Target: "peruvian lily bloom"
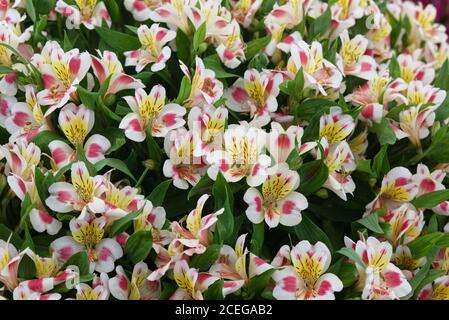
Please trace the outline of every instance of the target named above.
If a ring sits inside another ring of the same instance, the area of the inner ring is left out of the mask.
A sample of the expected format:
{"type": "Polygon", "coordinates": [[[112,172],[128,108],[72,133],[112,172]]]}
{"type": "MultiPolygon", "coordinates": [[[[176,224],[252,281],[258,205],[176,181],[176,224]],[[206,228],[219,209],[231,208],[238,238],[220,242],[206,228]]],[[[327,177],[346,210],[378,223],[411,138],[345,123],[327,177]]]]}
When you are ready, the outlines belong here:
{"type": "Polygon", "coordinates": [[[271,120],[270,116],[270,112],[276,112],[278,105],[276,98],[280,91],[279,86],[283,81],[282,76],[278,73],[274,73],[267,71],[260,73],[255,69],[248,69],[245,73],[243,78],[238,79],[225,93],[225,96],[227,100],[226,105],[232,110],[237,112],[248,113],[250,114],[251,118],[261,126],[268,124],[271,120]]]}
{"type": "MultiPolygon", "coordinates": [[[[205,272],[200,273],[197,269],[190,268],[185,260],[180,260],[175,263],[174,269],[174,278],[178,288],[169,299],[172,300],[204,300],[202,293],[207,290],[208,287],[220,279],[205,272]]],[[[226,290],[223,287],[223,296],[226,290]]]]}
{"type": "Polygon", "coordinates": [[[329,249],[321,241],[312,246],[307,240],[303,240],[293,247],[290,254],[292,264],[284,267],[273,274],[273,278],[276,283],[273,293],[274,297],[279,300],[335,300],[334,292],[338,292],[343,289],[343,285],[340,279],[335,275],[331,273],[325,273],[329,267],[331,260],[331,255],[329,249]]]}
{"type": "Polygon", "coordinates": [[[183,72],[191,81],[191,90],[188,98],[182,103],[187,107],[192,107],[197,106],[199,107],[212,105],[220,99],[223,94],[223,83],[216,79],[214,70],[206,69],[202,60],[198,56],[195,59],[195,72],[192,78],[188,68],[180,60],[180,67],[183,72]]]}
{"type": "Polygon", "coordinates": [[[133,14],[133,18],[137,21],[145,21],[149,19],[150,19],[151,14],[151,10],[155,9],[159,7],[163,4],[164,1],[158,0],[124,0],[124,4],[125,8],[133,14]]]}
{"type": "Polygon", "coordinates": [[[109,83],[108,87],[104,95],[105,97],[110,94],[115,94],[120,91],[124,90],[145,88],[142,82],[124,73],[124,71],[121,63],[114,52],[109,51],[105,51],[102,53],[98,51],[99,58],[92,55],[92,66],[94,73],[97,78],[101,87],[108,79],[109,83]]]}
{"type": "Polygon", "coordinates": [[[190,21],[186,12],[191,11],[191,7],[195,6],[198,0],[168,0],[154,8],[150,13],[149,17],[152,21],[165,23],[173,30],[180,29],[187,35],[191,34],[193,30],[190,21]]]}
{"type": "Polygon", "coordinates": [[[416,210],[411,204],[406,203],[392,210],[388,210],[381,218],[381,221],[385,222],[390,225],[391,228],[386,232],[385,237],[390,240],[395,247],[399,244],[407,244],[419,237],[424,226],[424,217],[423,210],[416,210]]]}
{"type": "Polygon", "coordinates": [[[33,260],[36,271],[36,277],[40,279],[45,278],[54,278],[55,284],[59,284],[76,278],[79,275],[77,271],[70,268],[69,267],[64,270],[60,269],[64,266],[57,260],[55,253],[50,257],[42,257],[33,252],[30,249],[26,254],[33,260]]]}
{"type": "Polygon", "coordinates": [[[13,300],[57,300],[61,299],[61,295],[58,293],[46,293],[49,291],[54,290],[55,282],[54,278],[43,278],[41,279],[36,279],[24,281],[19,284],[13,291],[13,300]]]}
{"type": "Polygon", "coordinates": [[[126,58],[125,66],[136,66],[136,72],[139,73],[149,64],[151,64],[151,71],[156,72],[165,68],[165,64],[171,55],[171,49],[166,44],[177,36],[175,32],[159,26],[159,24],[152,24],[150,28],[146,25],[142,25],[138,28],[137,33],[142,46],[139,50],[125,52],[124,54],[126,58]]]}
{"type": "Polygon", "coordinates": [[[9,144],[0,146],[0,158],[6,158],[6,163],[4,173],[8,176],[15,176],[20,178],[24,181],[31,181],[34,176],[34,167],[39,165],[41,158],[41,151],[39,147],[32,142],[28,143],[22,140],[17,142],[14,144],[9,144]]]}
{"type": "Polygon", "coordinates": [[[173,239],[173,235],[170,231],[166,230],[162,230],[166,221],[166,213],[164,207],[154,207],[150,200],[143,200],[139,205],[142,211],[133,221],[134,231],[135,232],[142,230],[149,230],[152,232],[153,240],[153,247],[158,251],[158,247],[169,244],[173,239]]]}
{"type": "Polygon", "coordinates": [[[25,102],[18,102],[12,105],[11,110],[11,115],[5,120],[5,127],[11,135],[10,141],[16,141],[19,139],[24,139],[29,142],[33,138],[40,132],[43,131],[48,130],[48,126],[41,107],[37,100],[34,87],[31,85],[26,85],[25,88],[26,93],[25,96],[25,102]]]}
{"type": "MultiPolygon", "coordinates": [[[[442,183],[447,173],[442,170],[437,169],[430,173],[429,167],[421,163],[417,165],[417,174],[413,175],[412,179],[418,187],[417,197],[432,192],[446,189],[442,183]]],[[[436,213],[442,215],[449,215],[449,201],[444,201],[431,209],[436,213]]]]}
{"type": "Polygon", "coordinates": [[[374,200],[366,206],[366,214],[367,214],[379,208],[386,207],[398,206],[402,203],[409,202],[414,199],[418,192],[418,185],[413,181],[411,172],[406,167],[395,167],[386,174],[382,180],[381,188],[374,200]]]}
{"type": "Polygon", "coordinates": [[[371,56],[366,55],[366,53],[369,41],[363,35],[357,35],[352,39],[350,39],[347,29],[339,35],[342,43],[339,56],[337,54],[337,65],[343,74],[355,76],[367,80],[376,75],[376,70],[377,64],[371,56]]]}
{"type": "Polygon", "coordinates": [[[225,244],[221,248],[219,256],[216,262],[211,267],[209,271],[213,275],[225,279],[224,284],[225,295],[232,293],[238,290],[243,286],[248,284],[253,278],[273,268],[272,266],[246,249],[245,244],[246,234],[243,234],[236,239],[235,249],[225,244]],[[247,260],[249,254],[249,267],[247,270],[247,260]]]}
{"type": "Polygon", "coordinates": [[[444,274],[449,274],[449,248],[443,248],[441,249],[440,249],[433,262],[432,263],[433,268],[443,270],[444,274]]]}
{"type": "Polygon", "coordinates": [[[294,226],[300,223],[302,218],[301,211],[305,210],[308,206],[307,199],[301,193],[294,191],[298,188],[300,180],[299,175],[296,171],[289,170],[287,163],[281,163],[269,169],[267,178],[262,185],[262,193],[255,188],[249,188],[244,195],[244,200],[248,205],[246,212],[248,219],[253,223],[258,224],[265,220],[266,224],[271,228],[277,227],[279,223],[286,226],[294,226]]]}
{"type": "Polygon", "coordinates": [[[401,270],[390,261],[392,257],[392,247],[390,243],[386,242],[381,242],[377,239],[373,237],[369,237],[366,241],[360,239],[355,245],[355,250],[364,264],[362,267],[359,263],[355,263],[359,273],[359,279],[357,286],[362,292],[362,299],[377,300],[394,299],[398,299],[407,295],[412,289],[401,270]]]}
{"type": "Polygon", "coordinates": [[[301,141],[304,131],[303,127],[295,126],[289,126],[286,131],[278,122],[271,122],[271,130],[268,134],[268,144],[267,148],[276,163],[286,162],[289,156],[293,150],[301,155],[305,154],[307,152],[316,147],[317,143],[313,142],[301,143],[301,141]]]}
{"type": "Polygon", "coordinates": [[[287,64],[287,70],[293,79],[301,67],[304,74],[305,86],[318,91],[323,95],[327,95],[325,88],[339,88],[342,82],[343,77],[337,67],[323,57],[322,46],[319,42],[315,41],[310,46],[302,40],[291,46],[290,51],[291,55],[287,64]]]}
{"type": "Polygon", "coordinates": [[[190,130],[200,135],[199,139],[201,143],[195,143],[196,148],[193,152],[194,155],[198,157],[205,155],[215,150],[221,149],[222,141],[228,116],[228,110],[224,107],[220,107],[216,108],[211,106],[204,106],[203,108],[193,107],[188,114],[188,125],[190,130]]]}
{"type": "Polygon", "coordinates": [[[105,21],[109,27],[112,25],[112,21],[108,11],[103,1],[95,0],[75,0],[75,5],[71,5],[62,0],[58,0],[56,4],[55,11],[66,17],[66,25],[67,29],[79,29],[82,23],[87,29],[92,30],[97,26],[102,26],[102,22],[105,21]]]}
{"type": "Polygon", "coordinates": [[[401,74],[401,78],[406,82],[409,83],[415,80],[422,81],[423,84],[426,85],[430,84],[433,80],[435,76],[435,71],[431,64],[426,64],[418,59],[417,55],[421,54],[419,50],[416,50],[412,55],[403,53],[398,56],[397,60],[399,64],[401,74]]]}
{"type": "Polygon", "coordinates": [[[110,290],[109,292],[108,284],[109,278],[107,274],[101,271],[100,276],[95,275],[94,280],[92,282],[92,286],[86,285],[88,284],[82,283],[76,285],[76,300],[108,300],[110,295],[110,290]]]}
{"type": "Polygon", "coordinates": [[[184,127],[179,128],[179,129],[172,131],[165,137],[164,144],[165,153],[170,157],[164,162],[163,169],[164,177],[172,178],[174,186],[180,189],[186,190],[190,185],[195,186],[206,172],[206,165],[203,160],[200,152],[202,144],[200,138],[196,136],[194,130],[187,131],[184,127]]]}
{"type": "Polygon", "coordinates": [[[210,178],[215,180],[219,171],[224,175],[225,179],[229,182],[236,182],[246,177],[247,184],[252,187],[256,187],[263,183],[268,175],[266,171],[272,161],[269,156],[263,153],[266,143],[266,135],[263,130],[253,127],[248,127],[248,124],[241,124],[239,125],[232,125],[224,132],[224,150],[211,152],[207,157],[207,161],[211,164],[207,171],[210,178]]]}
{"type": "Polygon", "coordinates": [[[426,257],[414,258],[408,246],[404,245],[397,246],[394,254],[392,257],[392,261],[397,267],[401,269],[407,279],[407,280],[411,280],[416,274],[420,269],[420,268],[424,266],[427,261],[426,257]]]}
{"type": "Polygon", "coordinates": [[[104,211],[105,204],[100,195],[104,192],[103,180],[102,176],[91,177],[85,164],[79,161],[72,164],[71,169],[71,183],[65,182],[54,182],[49,188],[50,195],[45,201],[46,204],[51,210],[64,213],[72,211],[77,211],[82,213],[82,216],[89,210],[94,213],[99,213],[104,211]]]}
{"type": "Polygon", "coordinates": [[[234,0],[230,1],[231,7],[231,13],[234,19],[245,28],[247,28],[252,24],[254,17],[256,13],[259,9],[262,3],[262,0],[234,0]]]}
{"type": "Polygon", "coordinates": [[[406,95],[409,104],[420,106],[424,105],[429,104],[436,109],[438,107],[442,104],[446,97],[446,91],[442,90],[431,85],[426,85],[421,81],[416,80],[409,83],[406,95]]]}
{"type": "Polygon", "coordinates": [[[148,133],[155,137],[165,137],[169,131],[183,126],[186,122],[183,118],[186,112],[185,108],[177,104],[171,103],[165,104],[166,93],[164,87],[160,85],[153,86],[150,93],[148,94],[142,89],[137,89],[134,97],[130,96],[124,97],[133,112],[126,115],[120,123],[119,128],[125,130],[125,134],[129,139],[137,142],[141,142],[145,140],[148,133]]]}
{"type": "Polygon", "coordinates": [[[80,53],[78,49],[73,49],[69,52],[65,52],[60,48],[51,51],[49,64],[41,64],[40,69],[45,90],[40,91],[37,95],[38,101],[42,106],[49,106],[44,115],[46,117],[55,110],[63,106],[76,95],[76,87],[85,77],[91,65],[91,59],[88,52],[80,53]]]}
{"type": "Polygon", "coordinates": [[[0,19],[1,21],[5,21],[11,24],[15,24],[20,22],[25,18],[19,13],[18,9],[23,8],[24,4],[22,0],[3,0],[0,7],[0,19]]]}
{"type": "Polygon", "coordinates": [[[319,137],[321,138],[325,137],[329,144],[340,142],[347,138],[351,134],[355,128],[355,122],[353,118],[349,115],[344,114],[340,107],[331,107],[329,113],[322,116],[321,115],[320,122],[319,137]]]}
{"type": "Polygon", "coordinates": [[[86,251],[89,259],[91,272],[95,271],[102,272],[111,272],[114,268],[114,262],[123,256],[123,250],[116,240],[108,238],[104,238],[104,228],[107,220],[103,217],[97,218],[90,214],[82,219],[74,218],[70,221],[70,226],[71,236],[63,236],[53,241],[50,245],[52,251],[56,256],[59,262],[63,264],[74,254],[79,252],[86,251]]]}
{"type": "Polygon", "coordinates": [[[7,289],[11,291],[17,287],[18,283],[18,271],[20,262],[23,256],[27,253],[28,249],[18,252],[16,248],[8,241],[6,242],[0,239],[0,283],[6,286],[7,289]]]}
{"type": "Polygon", "coordinates": [[[440,277],[439,277],[433,281],[433,283],[428,284],[422,288],[420,292],[417,297],[418,300],[449,300],[449,275],[445,275],[440,277]]]}
{"type": "MultiPolygon", "coordinates": [[[[231,69],[238,67],[245,58],[245,45],[242,39],[241,33],[240,26],[236,20],[232,20],[229,24],[230,28],[232,28],[232,32],[224,39],[219,41],[222,42],[216,47],[216,51],[220,59],[225,66],[231,69]]],[[[240,0],[243,2],[248,0],[240,0]]],[[[258,0],[254,1],[257,2],[258,0]]],[[[247,1],[253,1],[249,0],[247,1]]]]}
{"type": "Polygon", "coordinates": [[[343,200],[347,200],[347,193],[353,194],[352,193],[355,189],[355,185],[350,174],[356,167],[354,156],[349,145],[346,141],[342,141],[329,145],[326,138],[321,138],[320,143],[324,150],[324,155],[317,151],[317,159],[322,159],[328,168],[329,172],[329,175],[323,187],[324,187],[332,191],[343,200]]]}
{"type": "Polygon", "coordinates": [[[108,283],[110,292],[113,297],[119,300],[156,300],[160,297],[161,290],[160,281],[149,281],[147,278],[150,273],[147,264],[143,262],[139,262],[134,267],[130,281],[122,266],[116,266],[116,276],[110,279],[108,283]]]}
{"type": "Polygon", "coordinates": [[[186,228],[180,225],[180,223],[176,221],[172,222],[171,226],[172,230],[177,236],[174,241],[177,242],[183,239],[190,240],[196,244],[204,247],[204,251],[209,243],[209,233],[218,220],[218,216],[224,212],[223,208],[211,214],[207,215],[203,217],[203,208],[205,203],[208,199],[211,196],[206,194],[201,196],[198,200],[196,208],[191,211],[187,217],[186,222],[186,228]]]}

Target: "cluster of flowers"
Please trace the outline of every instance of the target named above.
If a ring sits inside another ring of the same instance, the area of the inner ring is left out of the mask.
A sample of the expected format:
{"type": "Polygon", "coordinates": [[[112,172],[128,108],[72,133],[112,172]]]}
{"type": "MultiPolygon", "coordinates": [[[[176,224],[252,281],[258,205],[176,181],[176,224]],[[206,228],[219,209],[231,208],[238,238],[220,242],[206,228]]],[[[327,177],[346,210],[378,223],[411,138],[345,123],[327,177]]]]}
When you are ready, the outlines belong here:
{"type": "Polygon", "coordinates": [[[446,188],[449,169],[449,46],[445,27],[435,22],[436,8],[407,1],[341,0],[163,0],[0,0],[0,299],[59,299],[118,300],[258,298],[281,299],[449,299],[449,192],[446,188]]]}

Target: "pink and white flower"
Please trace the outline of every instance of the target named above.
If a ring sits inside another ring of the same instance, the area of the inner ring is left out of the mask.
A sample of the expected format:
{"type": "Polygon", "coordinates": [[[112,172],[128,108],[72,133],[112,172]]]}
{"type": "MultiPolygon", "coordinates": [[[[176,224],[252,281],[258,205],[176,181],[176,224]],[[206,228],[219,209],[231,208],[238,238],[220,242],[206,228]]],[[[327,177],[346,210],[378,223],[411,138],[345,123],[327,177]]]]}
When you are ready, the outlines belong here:
{"type": "Polygon", "coordinates": [[[151,88],[151,93],[147,94],[143,89],[137,89],[134,97],[130,96],[124,97],[131,109],[132,113],[127,114],[122,120],[119,126],[120,129],[124,129],[128,139],[138,142],[143,142],[146,138],[147,133],[155,137],[165,137],[169,131],[183,126],[186,122],[183,118],[186,112],[185,108],[175,103],[165,103],[166,95],[165,88],[159,84],[151,88]]]}
{"type": "Polygon", "coordinates": [[[82,23],[87,29],[92,30],[97,26],[101,26],[104,20],[109,27],[112,25],[111,18],[104,2],[96,0],[75,0],[75,5],[71,5],[62,0],[58,0],[56,4],[55,11],[66,17],[66,25],[67,29],[79,29],[82,23]]]}
{"type": "Polygon", "coordinates": [[[132,13],[133,17],[136,21],[144,21],[150,19],[151,15],[151,10],[156,9],[162,5],[164,1],[158,0],[124,0],[124,5],[126,9],[132,13]]]}
{"type": "Polygon", "coordinates": [[[159,24],[152,24],[150,28],[146,25],[142,25],[138,28],[137,33],[142,46],[139,50],[125,52],[124,54],[126,58],[125,66],[136,66],[136,72],[139,73],[149,64],[151,64],[151,71],[156,72],[165,68],[165,64],[171,56],[171,49],[165,45],[176,37],[176,33],[165,28],[159,26],[159,24]]]}

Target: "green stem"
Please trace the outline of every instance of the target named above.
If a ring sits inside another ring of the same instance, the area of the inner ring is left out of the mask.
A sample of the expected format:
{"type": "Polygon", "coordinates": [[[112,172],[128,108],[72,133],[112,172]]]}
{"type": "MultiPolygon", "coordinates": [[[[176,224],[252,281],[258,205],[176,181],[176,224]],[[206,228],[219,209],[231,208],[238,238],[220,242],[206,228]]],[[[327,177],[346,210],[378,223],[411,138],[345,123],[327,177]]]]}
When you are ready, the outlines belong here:
{"type": "Polygon", "coordinates": [[[136,188],[140,186],[149,170],[149,168],[146,168],[140,177],[135,186],[136,188]]]}

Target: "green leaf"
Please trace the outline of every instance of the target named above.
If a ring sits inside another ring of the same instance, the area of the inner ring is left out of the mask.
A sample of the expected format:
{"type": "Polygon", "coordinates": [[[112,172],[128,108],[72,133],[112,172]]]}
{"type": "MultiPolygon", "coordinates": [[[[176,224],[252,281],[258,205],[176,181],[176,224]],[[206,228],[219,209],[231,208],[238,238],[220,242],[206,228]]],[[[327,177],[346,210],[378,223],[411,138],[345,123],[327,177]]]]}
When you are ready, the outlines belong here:
{"type": "Polygon", "coordinates": [[[211,285],[209,287],[203,294],[204,299],[207,300],[222,300],[224,299],[223,295],[223,291],[224,281],[220,279],[216,281],[211,285]]]}
{"type": "Polygon", "coordinates": [[[330,8],[330,6],[328,6],[325,12],[316,19],[311,25],[309,31],[311,37],[314,38],[324,35],[329,29],[332,18],[330,8]]]}
{"type": "Polygon", "coordinates": [[[176,49],[177,57],[188,66],[190,66],[191,60],[191,43],[189,39],[185,33],[179,28],[177,29],[176,38],[176,49]]]}
{"type": "Polygon", "coordinates": [[[220,243],[221,242],[225,242],[233,233],[234,222],[234,218],[232,210],[233,206],[233,195],[231,190],[223,175],[219,172],[216,179],[212,189],[212,193],[215,199],[215,210],[219,210],[224,208],[224,212],[218,216],[218,221],[216,227],[216,232],[220,243]]]}
{"type": "Polygon", "coordinates": [[[446,59],[439,71],[434,81],[434,86],[435,86],[447,91],[449,90],[449,60],[447,59],[446,59]]]}
{"type": "Polygon", "coordinates": [[[214,54],[203,59],[203,62],[205,66],[205,68],[209,69],[215,72],[215,76],[217,79],[221,79],[237,77],[237,75],[228,72],[224,69],[218,56],[218,55],[214,54]]]}
{"type": "Polygon", "coordinates": [[[35,265],[33,261],[28,255],[24,255],[20,262],[18,271],[19,277],[23,279],[28,280],[35,278],[36,278],[36,269],[35,265]]]}
{"type": "Polygon", "coordinates": [[[36,10],[34,5],[33,0],[29,0],[27,1],[26,2],[26,12],[27,14],[34,23],[36,22],[36,10]]]}
{"type": "Polygon", "coordinates": [[[106,158],[102,160],[101,160],[94,165],[97,171],[98,171],[102,170],[105,166],[116,169],[127,175],[129,177],[135,182],[137,181],[133,174],[132,174],[127,166],[122,160],[113,158],[106,158]]]}
{"type": "Polygon", "coordinates": [[[421,236],[414,240],[409,243],[408,242],[408,246],[413,256],[413,257],[418,258],[426,256],[427,254],[431,252],[431,250],[435,248],[437,242],[443,237],[443,233],[439,232],[433,232],[421,236]]]}
{"type": "Polygon", "coordinates": [[[95,110],[96,102],[100,95],[100,94],[95,92],[91,92],[82,87],[83,86],[78,85],[77,87],[77,91],[83,105],[92,110],[95,110]]]}
{"type": "Polygon", "coordinates": [[[103,41],[110,47],[116,51],[116,53],[122,54],[127,51],[131,51],[136,50],[141,47],[141,45],[137,37],[133,36],[123,33],[112,30],[108,28],[102,27],[95,27],[95,30],[103,41]]]}
{"type": "Polygon", "coordinates": [[[181,82],[179,91],[178,95],[176,99],[176,103],[181,104],[189,98],[191,90],[191,86],[190,79],[185,75],[184,75],[181,82]]]}
{"type": "Polygon", "coordinates": [[[126,230],[130,227],[133,220],[135,218],[142,212],[143,208],[140,209],[135,211],[134,211],[115,221],[112,224],[109,231],[109,237],[113,237],[118,234],[125,231],[126,230]]]}
{"type": "Polygon", "coordinates": [[[172,182],[172,179],[169,179],[162,182],[157,186],[155,187],[148,197],[148,199],[152,202],[153,206],[160,206],[164,203],[165,196],[169,187],[172,182]]]}
{"type": "Polygon", "coordinates": [[[201,178],[198,183],[194,186],[192,188],[189,192],[187,198],[188,200],[194,196],[209,193],[210,193],[211,190],[214,182],[207,174],[202,177],[201,178]]]}
{"type": "Polygon", "coordinates": [[[194,268],[198,268],[201,271],[208,271],[212,265],[216,262],[219,257],[221,248],[223,246],[220,244],[212,244],[207,247],[206,251],[202,254],[197,255],[199,254],[193,256],[190,261],[190,266],[194,268]]]}
{"type": "Polygon", "coordinates": [[[337,253],[338,253],[345,256],[359,264],[361,266],[365,268],[366,266],[365,264],[357,253],[353,249],[349,248],[343,248],[337,251],[337,253]]]}
{"type": "Polygon", "coordinates": [[[34,0],[34,2],[40,1],[38,6],[35,6],[36,11],[40,14],[49,14],[50,12],[54,7],[56,3],[56,0],[34,0]]]}
{"type": "Polygon", "coordinates": [[[77,160],[83,162],[88,170],[90,175],[94,177],[97,173],[96,167],[92,163],[87,160],[83,146],[79,144],[79,145],[76,146],[76,154],[77,160]]]}
{"type": "Polygon", "coordinates": [[[271,36],[267,36],[257,39],[255,39],[247,43],[246,52],[246,59],[248,60],[252,59],[255,55],[262,51],[262,49],[266,47],[270,41],[271,40],[271,36]]]}
{"type": "Polygon", "coordinates": [[[370,175],[371,176],[375,176],[375,174],[371,168],[371,160],[369,159],[367,160],[357,160],[356,165],[357,165],[356,168],[357,171],[366,173],[370,175]]]}
{"type": "Polygon", "coordinates": [[[20,237],[6,226],[4,224],[0,224],[0,239],[5,241],[9,241],[7,240],[10,239],[10,241],[16,248],[20,248],[23,241],[22,241],[20,237]]]}
{"type": "Polygon", "coordinates": [[[101,132],[110,142],[111,143],[111,147],[106,153],[106,154],[110,154],[112,152],[119,150],[122,146],[126,144],[126,138],[124,134],[123,130],[116,128],[108,128],[101,132]]]}
{"type": "Polygon", "coordinates": [[[386,118],[383,118],[380,123],[373,123],[373,124],[371,128],[373,132],[377,135],[380,145],[389,144],[393,145],[396,141],[396,136],[389,122],[386,118]]]}
{"type": "Polygon", "coordinates": [[[264,240],[265,224],[266,223],[262,222],[257,224],[253,224],[253,231],[251,239],[251,252],[256,255],[260,255],[261,251],[263,247],[264,240]]]}
{"type": "Polygon", "coordinates": [[[314,193],[320,189],[326,181],[329,175],[329,171],[327,167],[322,160],[315,160],[314,161],[308,162],[302,165],[299,170],[300,180],[300,185],[298,191],[302,193],[307,196],[314,193]]]}
{"type": "Polygon", "coordinates": [[[295,233],[299,240],[307,240],[313,244],[319,241],[323,242],[332,252],[332,245],[330,240],[324,231],[320,228],[305,214],[303,214],[301,222],[298,225],[294,226],[295,233]]]}
{"type": "Polygon", "coordinates": [[[89,265],[90,265],[88,257],[86,251],[82,251],[72,255],[67,261],[61,269],[61,270],[65,270],[67,267],[72,266],[77,266],[79,270],[80,275],[87,275],[90,273],[89,270],[89,265]]]}
{"type": "Polygon", "coordinates": [[[121,23],[122,19],[122,14],[118,5],[115,0],[103,0],[103,1],[105,4],[108,12],[114,25],[119,24],[121,23]]]}
{"type": "Polygon", "coordinates": [[[422,195],[418,197],[411,202],[416,208],[429,209],[430,209],[445,201],[449,199],[449,190],[437,190],[439,191],[430,192],[422,195]]]}
{"type": "Polygon", "coordinates": [[[401,77],[401,73],[400,66],[397,59],[395,55],[392,55],[394,56],[390,59],[389,66],[389,72],[390,76],[394,79],[401,77]]]}
{"type": "Polygon", "coordinates": [[[194,34],[193,41],[193,47],[195,51],[196,52],[197,52],[200,45],[200,44],[204,42],[206,34],[206,22],[203,22],[195,32],[194,34]]]}
{"type": "Polygon", "coordinates": [[[276,270],[274,268],[266,271],[261,274],[256,276],[252,278],[251,279],[247,286],[247,290],[249,297],[247,298],[252,298],[257,295],[261,293],[267,286],[273,274],[276,270]]]}
{"type": "Polygon", "coordinates": [[[126,243],[125,248],[125,252],[126,256],[130,259],[133,264],[135,264],[146,259],[151,250],[152,246],[152,235],[151,231],[145,230],[141,230],[134,234],[129,237],[126,243]]]}
{"type": "Polygon", "coordinates": [[[52,131],[43,131],[39,133],[30,141],[36,144],[41,150],[49,154],[50,152],[48,148],[48,146],[51,141],[58,140],[62,141],[67,142],[65,138],[63,138],[59,135],[56,133],[52,131]]]}
{"type": "Polygon", "coordinates": [[[367,216],[356,221],[358,223],[370,230],[374,232],[379,234],[383,234],[384,232],[382,228],[380,227],[379,223],[379,219],[378,214],[374,213],[368,215],[367,216]]]}
{"type": "Polygon", "coordinates": [[[372,170],[373,170],[377,177],[380,177],[386,174],[390,171],[390,167],[388,157],[387,151],[388,149],[388,145],[383,145],[379,151],[375,156],[373,162],[372,170]]]}

